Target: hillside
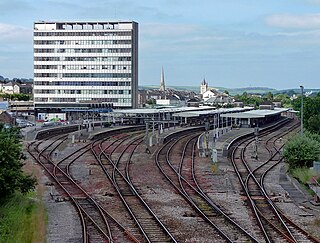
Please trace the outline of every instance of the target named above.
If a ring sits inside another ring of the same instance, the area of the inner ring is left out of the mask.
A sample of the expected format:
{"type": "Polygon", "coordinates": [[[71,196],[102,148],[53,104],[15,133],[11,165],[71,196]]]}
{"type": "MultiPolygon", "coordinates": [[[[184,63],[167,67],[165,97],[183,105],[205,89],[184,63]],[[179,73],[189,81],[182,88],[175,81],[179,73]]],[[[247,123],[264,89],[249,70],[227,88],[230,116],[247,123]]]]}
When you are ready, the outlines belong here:
{"type": "MultiPolygon", "coordinates": [[[[214,87],[209,87],[212,88],[217,89],[221,91],[225,91],[226,90],[232,95],[241,94],[244,92],[253,93],[257,93],[261,94],[269,92],[276,92],[277,90],[265,87],[254,87],[238,88],[234,88],[214,87]]],[[[167,86],[167,88],[173,89],[180,90],[195,91],[193,92],[199,93],[200,89],[200,86],[167,86]]],[[[142,85],[138,87],[140,88],[138,89],[157,89],[160,87],[156,85],[142,85]]]]}

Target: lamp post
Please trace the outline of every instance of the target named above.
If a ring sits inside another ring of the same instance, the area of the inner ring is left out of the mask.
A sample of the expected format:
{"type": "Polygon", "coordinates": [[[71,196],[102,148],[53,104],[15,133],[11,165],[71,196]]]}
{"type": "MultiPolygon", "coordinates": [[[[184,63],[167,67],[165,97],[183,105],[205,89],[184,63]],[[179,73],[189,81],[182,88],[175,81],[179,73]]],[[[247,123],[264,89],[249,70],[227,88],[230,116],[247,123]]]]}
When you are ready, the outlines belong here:
{"type": "Polygon", "coordinates": [[[300,117],[301,121],[301,128],[300,133],[302,137],[303,135],[303,94],[304,88],[301,84],[300,88],[301,90],[301,119],[300,117]]]}

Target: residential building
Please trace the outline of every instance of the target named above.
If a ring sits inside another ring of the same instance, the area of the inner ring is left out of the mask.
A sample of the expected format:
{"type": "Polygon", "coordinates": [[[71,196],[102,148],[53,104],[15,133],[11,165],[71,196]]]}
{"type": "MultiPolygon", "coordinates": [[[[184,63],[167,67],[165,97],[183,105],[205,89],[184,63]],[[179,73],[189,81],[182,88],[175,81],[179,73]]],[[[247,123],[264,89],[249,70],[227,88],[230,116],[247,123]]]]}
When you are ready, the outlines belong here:
{"type": "Polygon", "coordinates": [[[72,112],[86,112],[91,109],[97,112],[106,112],[110,107],[123,108],[136,108],[138,103],[138,23],[132,21],[110,22],[51,22],[39,21],[34,24],[34,99],[35,111],[37,119],[42,119],[48,113],[65,113],[72,116],[72,112]]]}
{"type": "Polygon", "coordinates": [[[266,100],[264,101],[259,105],[259,109],[262,110],[274,110],[274,104],[270,101],[266,100]]]}
{"type": "Polygon", "coordinates": [[[19,91],[18,92],[19,94],[23,94],[32,95],[33,91],[32,83],[17,83],[14,85],[18,87],[15,89],[19,91]]]}
{"type": "Polygon", "coordinates": [[[172,106],[182,106],[186,105],[186,104],[185,100],[178,96],[179,95],[174,94],[172,95],[166,95],[166,96],[159,99],[156,99],[156,105],[160,105],[165,106],[169,105],[172,106]]]}
{"type": "Polygon", "coordinates": [[[8,112],[4,110],[0,110],[0,123],[6,124],[9,125],[13,125],[14,123],[14,119],[8,112]]]}
{"type": "Polygon", "coordinates": [[[32,83],[27,83],[11,81],[7,83],[0,83],[0,92],[8,94],[27,94],[31,95],[32,93],[32,83]]]}
{"type": "Polygon", "coordinates": [[[203,93],[202,94],[203,100],[205,101],[209,99],[209,98],[216,97],[220,95],[220,91],[219,93],[218,90],[214,89],[209,89],[211,90],[208,90],[203,93]]]}
{"type": "Polygon", "coordinates": [[[199,107],[201,103],[201,100],[199,98],[195,97],[192,98],[188,100],[187,101],[187,106],[190,107],[199,107]]]}
{"type": "Polygon", "coordinates": [[[218,106],[216,105],[223,106],[230,105],[232,102],[233,101],[231,97],[226,94],[222,93],[216,96],[211,97],[205,101],[204,100],[204,105],[205,105],[218,106]]]}
{"type": "Polygon", "coordinates": [[[7,82],[9,83],[2,84],[2,92],[8,94],[20,93],[19,92],[19,87],[13,82],[7,82]]]}

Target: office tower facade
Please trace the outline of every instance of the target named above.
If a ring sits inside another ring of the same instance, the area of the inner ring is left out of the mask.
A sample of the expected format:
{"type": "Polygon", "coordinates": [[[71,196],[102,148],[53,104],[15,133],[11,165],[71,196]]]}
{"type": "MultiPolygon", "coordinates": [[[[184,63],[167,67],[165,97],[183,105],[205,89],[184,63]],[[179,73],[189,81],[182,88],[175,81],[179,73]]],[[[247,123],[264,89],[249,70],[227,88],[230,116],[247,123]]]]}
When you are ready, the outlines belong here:
{"type": "Polygon", "coordinates": [[[102,113],[111,107],[118,108],[136,108],[138,91],[138,23],[132,21],[122,22],[50,22],[40,21],[34,23],[34,99],[36,119],[42,119],[50,113],[65,113],[70,115],[72,111],[77,112],[94,110],[102,113]]]}

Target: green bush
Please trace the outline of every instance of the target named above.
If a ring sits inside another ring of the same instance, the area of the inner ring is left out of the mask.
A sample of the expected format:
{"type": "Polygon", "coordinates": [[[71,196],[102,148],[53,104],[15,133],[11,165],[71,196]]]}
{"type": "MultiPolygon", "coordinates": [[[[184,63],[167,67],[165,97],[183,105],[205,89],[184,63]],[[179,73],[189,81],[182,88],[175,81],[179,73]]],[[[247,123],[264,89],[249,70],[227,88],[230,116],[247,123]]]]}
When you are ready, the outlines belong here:
{"type": "Polygon", "coordinates": [[[290,169],[291,169],[299,167],[311,167],[313,162],[319,160],[320,156],[320,143],[317,141],[310,138],[306,136],[300,136],[298,135],[294,137],[285,145],[284,152],[284,156],[286,160],[289,164],[290,169]]]}
{"type": "Polygon", "coordinates": [[[320,134],[312,133],[308,131],[304,131],[306,132],[304,133],[307,137],[320,143],[320,134]]]}

